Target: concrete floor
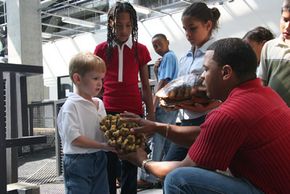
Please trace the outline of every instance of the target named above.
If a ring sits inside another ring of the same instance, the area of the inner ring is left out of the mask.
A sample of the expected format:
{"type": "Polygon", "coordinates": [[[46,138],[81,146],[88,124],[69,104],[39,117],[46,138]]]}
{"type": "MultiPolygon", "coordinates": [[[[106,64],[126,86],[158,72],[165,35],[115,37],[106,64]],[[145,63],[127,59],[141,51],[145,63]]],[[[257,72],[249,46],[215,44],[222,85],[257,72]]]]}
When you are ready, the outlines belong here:
{"type": "Polygon", "coordinates": [[[163,193],[161,189],[148,189],[150,190],[145,190],[137,193],[141,194],[162,194],[163,193]]]}
{"type": "MultiPolygon", "coordinates": [[[[56,183],[44,184],[40,185],[40,194],[64,194],[64,185],[61,181],[60,183],[56,183]]],[[[163,194],[162,189],[146,189],[148,190],[143,190],[138,192],[138,194],[163,194]]],[[[119,194],[121,193],[120,189],[118,189],[117,192],[117,194],[119,194]]]]}
{"type": "MultiPolygon", "coordinates": [[[[40,194],[64,194],[64,185],[62,184],[43,184],[45,185],[40,185],[40,194]]],[[[162,189],[149,189],[147,190],[139,191],[138,194],[163,194],[162,189]]],[[[118,188],[117,194],[120,194],[120,190],[118,188]]]]}
{"type": "MultiPolygon", "coordinates": [[[[40,194],[64,194],[64,186],[62,178],[57,176],[56,169],[56,159],[54,149],[45,150],[31,154],[20,157],[18,162],[19,166],[18,167],[18,182],[32,184],[40,187],[40,194]]],[[[138,194],[163,194],[162,189],[149,189],[147,190],[139,191],[138,194]]],[[[120,194],[120,188],[117,193],[120,194]]]]}

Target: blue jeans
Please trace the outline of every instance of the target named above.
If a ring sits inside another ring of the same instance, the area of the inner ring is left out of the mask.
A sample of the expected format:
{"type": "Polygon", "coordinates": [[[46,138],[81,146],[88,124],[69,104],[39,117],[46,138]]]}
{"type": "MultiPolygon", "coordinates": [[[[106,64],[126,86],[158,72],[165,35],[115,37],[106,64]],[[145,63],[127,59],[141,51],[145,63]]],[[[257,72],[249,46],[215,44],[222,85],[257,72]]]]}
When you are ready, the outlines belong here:
{"type": "Polygon", "coordinates": [[[107,173],[106,169],[107,165],[107,159],[106,155],[104,151],[99,151],[94,153],[88,154],[64,154],[64,177],[66,194],[109,194],[109,188],[107,180],[107,173]]]}
{"type": "MultiPolygon", "coordinates": [[[[171,143],[172,142],[161,135],[157,133],[153,135],[151,142],[151,150],[152,150],[149,156],[153,161],[161,161],[166,155],[171,143]]],[[[178,111],[171,111],[169,112],[164,109],[160,107],[157,107],[155,113],[157,122],[165,123],[176,124],[177,114],[178,116],[178,111]]],[[[149,182],[153,183],[157,183],[158,179],[154,176],[152,174],[148,174],[142,170],[141,173],[140,178],[149,182]]]]}
{"type": "MultiPolygon", "coordinates": [[[[181,161],[186,157],[188,150],[188,148],[184,147],[174,143],[171,143],[169,149],[165,158],[163,159],[166,161],[181,161]]],[[[200,117],[199,118],[187,120],[182,120],[181,125],[182,126],[198,126],[202,124],[205,120],[206,115],[200,117]]]]}
{"type": "Polygon", "coordinates": [[[249,182],[247,180],[228,176],[212,171],[207,170],[195,167],[181,167],[183,168],[178,168],[169,173],[166,177],[164,183],[164,193],[167,194],[263,194],[263,192],[254,186],[249,182]]]}

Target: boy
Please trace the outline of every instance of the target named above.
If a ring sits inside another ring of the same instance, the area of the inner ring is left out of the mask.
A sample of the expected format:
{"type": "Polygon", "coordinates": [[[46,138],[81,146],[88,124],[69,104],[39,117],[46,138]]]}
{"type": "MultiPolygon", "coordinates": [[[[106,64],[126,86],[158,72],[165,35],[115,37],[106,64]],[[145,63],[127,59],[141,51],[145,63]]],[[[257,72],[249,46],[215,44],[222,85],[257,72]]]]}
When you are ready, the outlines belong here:
{"type": "MultiPolygon", "coordinates": [[[[164,34],[155,34],[152,39],[152,44],[154,49],[156,53],[162,57],[155,62],[154,67],[154,72],[157,79],[157,84],[155,88],[156,92],[162,88],[173,79],[177,78],[178,72],[178,61],[176,56],[174,52],[169,49],[169,42],[167,38],[164,34]]],[[[159,134],[154,134],[152,139],[151,146],[152,151],[150,157],[155,161],[161,161],[165,156],[167,152],[171,142],[159,134]]],[[[173,111],[167,111],[159,106],[159,101],[157,97],[153,96],[153,102],[155,110],[156,120],[158,122],[166,123],[175,124],[178,112],[177,110],[173,111]]],[[[158,181],[154,176],[146,173],[142,171],[140,179],[137,186],[146,188],[147,187],[151,187],[152,183],[156,185],[158,181]]]]}
{"type": "Polygon", "coordinates": [[[98,95],[102,88],[102,81],[106,71],[106,67],[104,61],[91,53],[79,53],[72,58],[69,65],[69,74],[71,79],[75,85],[76,91],[70,95],[60,110],[57,121],[60,135],[63,146],[64,160],[64,176],[66,193],[75,193],[94,194],[98,193],[103,194],[108,194],[109,192],[106,167],[107,165],[107,159],[104,150],[114,151],[114,149],[106,144],[102,133],[100,130],[100,122],[106,115],[105,109],[102,101],[94,96],[98,95]]]}
{"type": "Polygon", "coordinates": [[[290,70],[290,22],[289,24],[290,18],[290,0],[284,0],[282,6],[281,12],[280,27],[281,35],[277,38],[267,42],[264,46],[261,53],[261,59],[257,74],[259,78],[263,80],[264,85],[268,86],[274,89],[283,99],[287,104],[290,108],[290,78],[289,74],[290,70]]]}

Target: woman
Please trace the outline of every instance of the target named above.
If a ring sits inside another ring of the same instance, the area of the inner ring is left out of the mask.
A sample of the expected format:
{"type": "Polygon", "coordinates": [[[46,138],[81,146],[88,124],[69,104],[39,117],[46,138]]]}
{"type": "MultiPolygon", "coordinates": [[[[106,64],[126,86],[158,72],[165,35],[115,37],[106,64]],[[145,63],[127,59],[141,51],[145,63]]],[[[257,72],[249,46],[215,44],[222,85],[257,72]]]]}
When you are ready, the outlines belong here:
{"type": "MultiPolygon", "coordinates": [[[[214,31],[218,29],[218,22],[220,15],[220,11],[216,8],[209,8],[205,3],[201,2],[195,2],[188,6],[184,11],[181,18],[183,27],[184,28],[187,40],[191,43],[191,48],[185,56],[180,59],[179,66],[179,76],[187,75],[193,73],[200,76],[203,71],[203,65],[205,52],[209,45],[214,42],[213,35],[214,31]]],[[[212,109],[216,107],[220,104],[218,101],[212,101],[211,104],[205,107],[199,104],[187,103],[178,104],[177,108],[180,108],[180,118],[182,126],[190,126],[199,125],[203,123],[207,112],[212,109]]],[[[180,161],[184,159],[187,153],[187,148],[180,146],[176,144],[171,144],[168,152],[164,160],[171,161],[180,161]]]]}

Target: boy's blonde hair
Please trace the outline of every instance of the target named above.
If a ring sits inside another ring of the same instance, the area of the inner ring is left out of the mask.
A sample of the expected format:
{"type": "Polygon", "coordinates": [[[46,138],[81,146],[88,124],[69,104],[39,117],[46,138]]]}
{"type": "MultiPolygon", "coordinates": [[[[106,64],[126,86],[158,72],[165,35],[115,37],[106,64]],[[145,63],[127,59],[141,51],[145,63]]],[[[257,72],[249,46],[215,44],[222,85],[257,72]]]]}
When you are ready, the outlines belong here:
{"type": "Polygon", "coordinates": [[[73,81],[73,75],[74,73],[78,73],[80,76],[84,76],[87,73],[91,71],[96,71],[101,73],[105,73],[106,71],[106,66],[104,61],[99,57],[90,52],[82,52],[77,54],[70,60],[69,67],[69,74],[72,81],[73,81]]]}

